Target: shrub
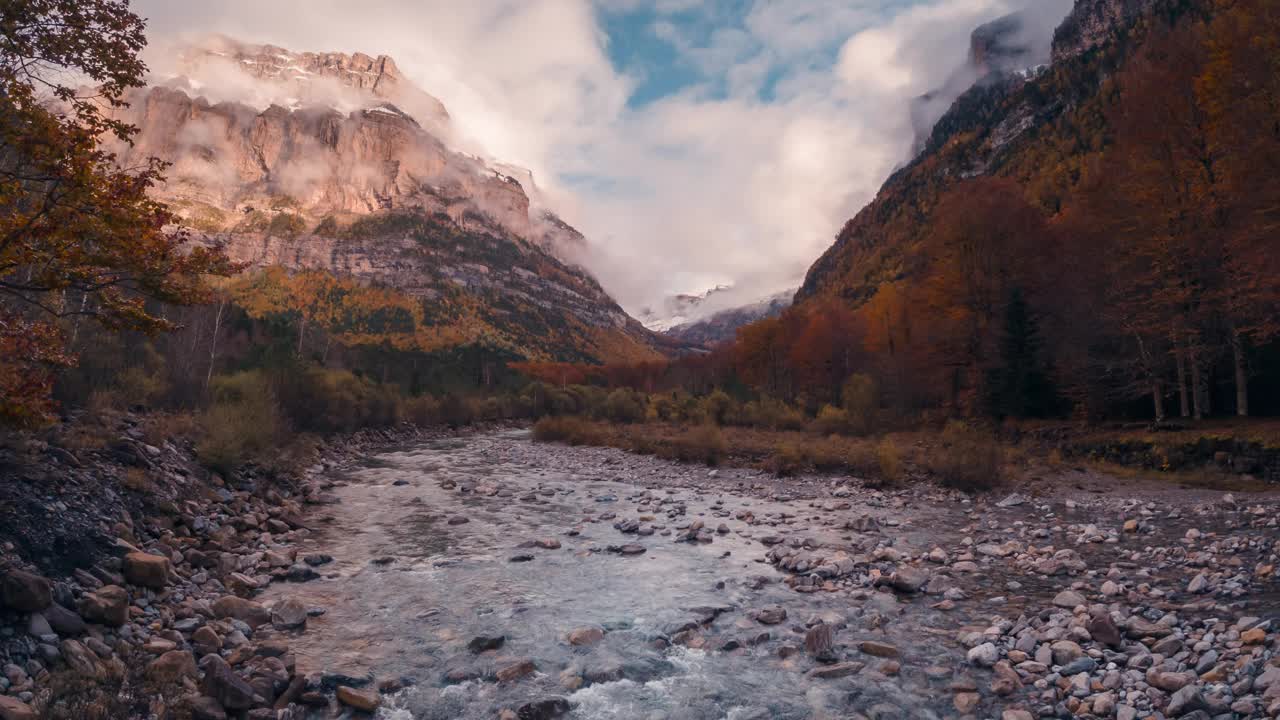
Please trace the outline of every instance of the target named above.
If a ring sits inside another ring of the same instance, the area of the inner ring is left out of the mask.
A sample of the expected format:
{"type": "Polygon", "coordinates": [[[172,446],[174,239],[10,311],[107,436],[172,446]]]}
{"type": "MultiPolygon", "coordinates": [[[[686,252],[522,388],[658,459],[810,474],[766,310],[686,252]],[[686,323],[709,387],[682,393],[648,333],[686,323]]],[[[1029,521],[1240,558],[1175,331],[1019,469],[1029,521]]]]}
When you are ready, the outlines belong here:
{"type": "Polygon", "coordinates": [[[801,473],[808,464],[808,456],[804,449],[795,443],[787,443],[778,447],[766,463],[767,469],[779,477],[789,477],[801,473]]]}
{"type": "Polygon", "coordinates": [[[638,394],[630,390],[619,388],[609,394],[604,404],[604,416],[611,421],[619,423],[631,423],[643,420],[646,412],[643,400],[638,394]]]}
{"type": "Polygon", "coordinates": [[[891,438],[885,436],[877,446],[875,454],[880,476],[886,484],[895,484],[902,480],[904,470],[900,452],[896,445],[891,438]]]}
{"type": "Polygon", "coordinates": [[[688,462],[702,462],[710,466],[716,465],[728,455],[728,444],[718,426],[711,423],[705,423],[697,427],[688,433],[680,440],[675,443],[675,452],[678,459],[688,462]]]}
{"type": "Polygon", "coordinates": [[[703,415],[708,420],[718,425],[724,425],[729,414],[734,405],[733,399],[726,393],[720,390],[716,390],[705,398],[702,402],[703,415]]]}
{"type": "Polygon", "coordinates": [[[269,451],[281,445],[287,437],[287,425],[270,386],[260,372],[250,371],[227,376],[215,377],[211,386],[213,400],[209,408],[202,413],[199,423],[203,434],[197,444],[197,453],[202,463],[214,469],[227,473],[248,462],[263,461],[269,451]]]}
{"type": "Polygon", "coordinates": [[[439,405],[440,411],[440,421],[455,429],[475,423],[475,409],[465,399],[453,394],[446,394],[441,400],[439,405]]]}
{"type": "Polygon", "coordinates": [[[279,383],[279,399],[294,427],[302,430],[321,433],[350,432],[367,427],[384,427],[395,423],[399,404],[395,391],[344,370],[309,367],[298,371],[290,372],[281,377],[279,383]]]}
{"type": "Polygon", "coordinates": [[[847,417],[850,431],[856,434],[865,434],[873,429],[879,407],[879,390],[874,379],[864,374],[855,374],[847,380],[842,390],[842,400],[847,417]]]}
{"type": "Polygon", "coordinates": [[[843,410],[830,405],[824,405],[819,412],[814,423],[817,430],[826,435],[842,433],[848,429],[849,423],[848,414],[843,410]]]}
{"type": "Polygon", "coordinates": [[[602,430],[589,421],[576,417],[547,417],[538,421],[533,428],[533,436],[536,442],[556,442],[574,445],[604,445],[607,438],[602,430]]]}
{"type": "Polygon", "coordinates": [[[990,433],[962,422],[953,420],[948,422],[941,436],[939,445],[930,452],[928,463],[930,469],[943,485],[968,492],[988,491],[999,483],[1001,466],[1001,449],[994,436],[990,433]]]}
{"type": "Polygon", "coordinates": [[[429,427],[440,423],[442,414],[440,403],[433,396],[423,396],[405,399],[401,405],[400,414],[403,420],[420,427],[429,427]]]}
{"type": "Polygon", "coordinates": [[[267,227],[267,233],[272,237],[292,238],[306,231],[305,220],[299,215],[289,212],[281,212],[272,217],[267,227]]]}

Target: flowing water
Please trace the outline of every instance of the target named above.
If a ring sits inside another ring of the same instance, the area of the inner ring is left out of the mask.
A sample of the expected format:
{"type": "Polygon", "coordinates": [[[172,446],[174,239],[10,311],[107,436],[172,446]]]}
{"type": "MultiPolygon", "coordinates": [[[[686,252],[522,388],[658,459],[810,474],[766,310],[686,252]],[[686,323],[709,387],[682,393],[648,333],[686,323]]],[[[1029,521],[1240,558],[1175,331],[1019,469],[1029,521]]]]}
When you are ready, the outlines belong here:
{"type": "MultiPolygon", "coordinates": [[[[999,559],[979,557],[980,572],[956,573],[940,566],[932,572],[963,589],[963,603],[940,608],[938,594],[901,596],[865,588],[867,576],[829,592],[797,593],[765,558],[773,533],[787,543],[838,546],[860,553],[865,573],[894,566],[866,559],[886,547],[916,557],[938,546],[955,556],[982,542],[1019,538],[1028,543],[1076,548],[1091,567],[1110,567],[1126,549],[1179,544],[1191,520],[1172,512],[1155,534],[1080,540],[1079,527],[1119,528],[1126,510],[1103,502],[1088,508],[1042,502],[1016,508],[974,507],[955,496],[926,490],[887,495],[863,490],[844,501],[832,498],[833,479],[776,482],[750,470],[709,471],[615,451],[534,444],[525,431],[504,431],[442,439],[379,454],[331,477],[336,502],[312,514],[314,532],[299,551],[333,555],[315,582],[273,585],[262,600],[269,604],[289,595],[325,611],[289,640],[302,670],[342,684],[402,683],[405,689],[385,695],[380,717],[393,720],[493,719],[504,710],[554,697],[567,699],[574,719],[742,720],[864,717],[878,719],[954,717],[953,689],[980,686],[986,703],[997,703],[967,665],[959,631],[985,629],[996,615],[1011,619],[1040,612],[1073,579],[1026,573],[999,559]],[[835,661],[865,664],[857,672],[824,678],[810,673],[823,666],[804,651],[805,630],[821,621],[837,628],[835,661]],[[676,542],[681,530],[696,520],[723,531],[708,542],[676,542]],[[589,625],[605,630],[602,641],[582,647],[568,643],[569,632],[589,625]],[[891,644],[901,652],[894,662],[860,651],[865,639],[891,644]],[[652,535],[623,534],[613,523],[636,519],[654,530],[652,535]],[[776,605],[787,610],[784,622],[765,625],[755,611],[776,605]],[[474,653],[469,645],[475,637],[504,637],[500,648],[474,653]],[[850,518],[874,517],[871,529],[848,530],[850,518]],[[615,552],[626,543],[644,548],[640,555],[615,552]],[[532,663],[532,670],[501,679],[522,663],[532,663]]],[[[1146,578],[1166,573],[1175,586],[1186,585],[1185,568],[1162,562],[1146,578]]]]}
{"type": "MultiPolygon", "coordinates": [[[[274,588],[266,603],[287,595],[327,610],[291,641],[304,670],[354,678],[401,679],[410,687],[390,697],[382,714],[394,718],[495,718],[500,710],[554,695],[568,698],[575,718],[662,718],[715,719],[843,717],[850,707],[898,708],[898,717],[945,716],[933,681],[918,669],[891,678],[868,669],[854,677],[816,680],[804,673],[815,665],[802,652],[804,622],[818,616],[847,625],[841,641],[856,643],[859,638],[900,642],[930,629],[897,622],[888,632],[872,627],[899,610],[894,596],[877,592],[860,608],[843,593],[796,594],[763,558],[767,549],[758,539],[768,533],[733,519],[737,510],[783,519],[804,509],[750,498],[686,490],[643,489],[644,477],[610,480],[627,473],[609,464],[563,466],[579,450],[531,444],[526,433],[508,432],[439,441],[378,455],[345,474],[333,491],[341,503],[319,513],[316,536],[301,550],[331,553],[336,562],[321,567],[326,579],[274,588]],[[731,529],[708,544],[674,542],[674,529],[697,519],[731,529]],[[708,647],[694,649],[662,642],[683,626],[713,618],[704,630],[708,647]],[[620,534],[613,518],[644,518],[647,512],[658,532],[649,537],[620,534]],[[572,647],[565,638],[572,629],[594,625],[607,630],[603,641],[588,647],[572,647]],[[766,627],[750,617],[750,610],[779,603],[790,613],[786,622],[766,627]],[[527,658],[538,671],[517,681],[494,682],[493,672],[527,658]],[[474,636],[506,636],[501,649],[477,655],[467,648],[474,636]],[[645,547],[642,555],[621,555],[607,548],[628,542],[645,547]],[[561,684],[564,673],[585,678],[585,686],[572,691],[561,684]],[[519,546],[545,537],[562,543],[559,549],[519,546]],[[796,657],[780,658],[782,647],[802,649],[796,657]]],[[[962,652],[929,641],[904,650],[912,668],[958,665],[962,652]]]]}

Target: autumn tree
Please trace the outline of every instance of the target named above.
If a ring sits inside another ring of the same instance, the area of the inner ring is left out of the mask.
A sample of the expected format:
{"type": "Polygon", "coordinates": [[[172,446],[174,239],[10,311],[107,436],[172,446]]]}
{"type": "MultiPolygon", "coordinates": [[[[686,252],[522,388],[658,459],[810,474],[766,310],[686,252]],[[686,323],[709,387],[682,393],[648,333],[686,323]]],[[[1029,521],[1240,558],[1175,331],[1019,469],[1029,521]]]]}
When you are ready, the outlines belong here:
{"type": "Polygon", "coordinates": [[[144,24],[123,0],[13,0],[0,4],[0,421],[23,424],[39,422],[51,411],[49,392],[56,367],[73,362],[62,324],[87,318],[113,330],[164,331],[173,325],[148,307],[148,300],[185,305],[205,299],[204,275],[231,273],[234,268],[214,249],[190,246],[185,236],[165,230],[172,218],[166,208],[148,197],[148,190],[161,178],[162,165],[154,160],[141,168],[121,168],[99,142],[108,135],[127,142],[135,130],[112,117],[130,88],[142,86],[145,68],[138,55],[145,43],[144,24]],[[93,87],[81,89],[82,78],[93,87]]]}

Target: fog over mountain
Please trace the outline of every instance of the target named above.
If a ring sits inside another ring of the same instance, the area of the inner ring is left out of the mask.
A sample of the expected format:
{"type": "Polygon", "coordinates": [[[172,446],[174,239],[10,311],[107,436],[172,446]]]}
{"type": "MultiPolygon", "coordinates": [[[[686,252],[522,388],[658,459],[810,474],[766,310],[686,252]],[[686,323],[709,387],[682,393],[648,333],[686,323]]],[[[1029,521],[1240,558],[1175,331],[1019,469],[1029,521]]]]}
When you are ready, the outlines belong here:
{"type": "MultiPolygon", "coordinates": [[[[943,0],[917,3],[843,2],[816,0],[731,7],[674,0],[646,4],[623,0],[486,0],[470,3],[375,0],[364,3],[225,0],[200,5],[139,0],[136,7],[151,20],[154,72],[169,73],[167,44],[193,34],[223,33],[244,42],[271,42],[298,51],[339,51],[391,56],[404,76],[449,109],[440,131],[453,149],[528,170],[527,192],[586,234],[588,249],[581,260],[633,315],[672,296],[731,284],[746,302],[796,286],[811,260],[827,247],[842,222],[870,199],[889,172],[909,158],[918,134],[917,98],[930,93],[941,108],[970,80],[970,33],[979,26],[1021,9],[1018,42],[1029,62],[1046,55],[1052,28],[1071,6],[1067,0],[1022,3],[1011,0],[943,0]],[[642,40],[647,52],[624,53],[642,40]]],[[[205,86],[203,93],[238,90],[205,86]]]]}

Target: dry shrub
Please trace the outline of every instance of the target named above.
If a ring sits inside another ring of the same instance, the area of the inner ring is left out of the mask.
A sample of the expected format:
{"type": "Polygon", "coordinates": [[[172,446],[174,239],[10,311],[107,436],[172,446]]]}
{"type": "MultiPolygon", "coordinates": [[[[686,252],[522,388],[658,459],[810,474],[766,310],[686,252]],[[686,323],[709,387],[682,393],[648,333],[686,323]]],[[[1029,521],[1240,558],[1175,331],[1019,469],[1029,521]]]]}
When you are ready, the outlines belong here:
{"type": "Polygon", "coordinates": [[[831,405],[824,405],[820,410],[814,422],[815,428],[824,435],[843,433],[847,431],[849,426],[849,416],[847,412],[831,405]]]}
{"type": "Polygon", "coordinates": [[[891,438],[885,436],[877,446],[875,454],[880,476],[886,484],[896,484],[902,480],[904,472],[902,459],[898,448],[891,438]]]}
{"type": "Polygon", "coordinates": [[[167,441],[195,438],[199,433],[199,426],[195,416],[190,413],[153,413],[144,418],[141,429],[144,434],[145,442],[160,448],[167,441]]]}
{"type": "Polygon", "coordinates": [[[990,490],[999,484],[1001,467],[1001,449],[996,439],[991,433],[959,421],[950,421],[941,436],[939,445],[931,450],[928,460],[929,468],[943,485],[970,493],[990,490]]]}
{"type": "Polygon", "coordinates": [[[260,372],[249,371],[215,378],[212,385],[213,403],[200,417],[201,437],[197,444],[197,453],[202,463],[211,468],[226,473],[248,462],[263,462],[269,453],[284,444],[288,438],[287,425],[271,387],[260,372]]]}
{"type": "Polygon", "coordinates": [[[570,416],[563,417],[547,417],[538,421],[533,428],[533,438],[539,442],[557,442],[572,445],[606,445],[608,439],[605,432],[594,424],[581,418],[570,416]]]}
{"type": "Polygon", "coordinates": [[[879,389],[874,379],[864,374],[854,374],[845,384],[842,390],[842,399],[847,417],[849,430],[856,434],[868,433],[873,429],[879,408],[879,389]]]}
{"type": "Polygon", "coordinates": [[[702,462],[710,466],[718,465],[728,454],[728,444],[718,426],[710,423],[706,423],[695,428],[682,438],[674,442],[676,458],[686,462],[702,462]]]}
{"type": "Polygon", "coordinates": [[[808,455],[803,447],[795,443],[786,443],[779,446],[766,462],[767,469],[778,477],[789,477],[798,474],[804,470],[808,463],[808,455]]]}

